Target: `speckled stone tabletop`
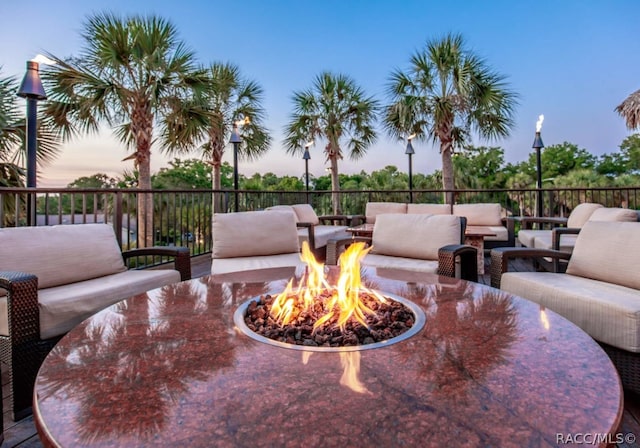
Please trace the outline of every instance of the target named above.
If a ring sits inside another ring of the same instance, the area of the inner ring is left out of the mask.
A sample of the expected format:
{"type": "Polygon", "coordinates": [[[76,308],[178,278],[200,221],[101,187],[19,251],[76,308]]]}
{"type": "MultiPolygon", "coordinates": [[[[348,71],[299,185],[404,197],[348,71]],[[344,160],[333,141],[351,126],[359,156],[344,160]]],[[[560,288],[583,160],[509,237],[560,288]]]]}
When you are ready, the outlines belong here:
{"type": "Polygon", "coordinates": [[[196,279],[150,291],[103,310],[71,331],[50,353],[41,368],[35,386],[34,417],[44,446],[131,447],[141,446],[238,447],[327,447],[470,446],[514,447],[558,445],[558,434],[615,432],[621,420],[623,395],[618,375],[605,353],[581,329],[538,305],[479,284],[422,274],[383,270],[365,272],[366,285],[412,300],[424,311],[427,320],[422,330],[407,340],[381,348],[341,353],[325,353],[291,350],[259,342],[238,331],[232,317],[237,307],[255,295],[281,291],[294,271],[282,269],[196,279]]]}

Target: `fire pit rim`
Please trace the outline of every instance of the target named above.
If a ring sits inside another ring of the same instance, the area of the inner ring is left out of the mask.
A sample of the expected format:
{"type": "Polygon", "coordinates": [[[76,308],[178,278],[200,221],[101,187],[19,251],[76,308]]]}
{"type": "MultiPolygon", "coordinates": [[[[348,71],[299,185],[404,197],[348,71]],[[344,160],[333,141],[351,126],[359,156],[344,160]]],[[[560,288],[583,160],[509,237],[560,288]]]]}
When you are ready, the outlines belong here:
{"type": "Polygon", "coordinates": [[[256,333],[247,326],[244,320],[247,308],[251,302],[260,300],[260,296],[256,296],[249,299],[239,305],[234,313],[233,318],[236,327],[244,334],[257,341],[281,348],[303,351],[324,352],[348,352],[375,349],[389,346],[408,339],[418,333],[424,326],[426,322],[426,316],[423,310],[417,304],[410,300],[400,296],[386,292],[376,291],[385,297],[401,303],[411,310],[415,317],[414,324],[410,329],[403,333],[390,339],[370,344],[336,347],[298,345],[277,341],[258,334],[256,333]]]}

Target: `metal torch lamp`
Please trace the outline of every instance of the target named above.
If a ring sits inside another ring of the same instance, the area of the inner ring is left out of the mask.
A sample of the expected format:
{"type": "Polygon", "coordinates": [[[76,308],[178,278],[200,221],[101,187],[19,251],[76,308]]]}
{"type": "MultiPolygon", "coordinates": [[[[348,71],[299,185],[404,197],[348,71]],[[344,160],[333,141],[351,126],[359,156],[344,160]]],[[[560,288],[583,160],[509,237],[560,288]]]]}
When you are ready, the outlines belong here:
{"type": "Polygon", "coordinates": [[[234,123],[230,139],[230,143],[232,143],[234,148],[233,173],[234,197],[234,211],[237,212],[239,211],[238,197],[238,155],[239,146],[242,142],[241,136],[238,131],[238,127],[237,123],[234,123]]]}
{"type": "Polygon", "coordinates": [[[543,142],[541,138],[540,131],[536,131],[534,141],[532,147],[536,152],[536,160],[537,180],[536,184],[537,192],[537,216],[542,218],[543,211],[542,190],[542,182],[541,159],[541,151],[544,146],[543,142]]]}
{"type": "Polygon", "coordinates": [[[407,143],[405,152],[408,156],[408,168],[409,182],[410,198],[410,202],[413,202],[413,184],[412,161],[412,157],[415,153],[414,149],[412,145],[412,137],[409,137],[407,143]]]}
{"type": "MultiPolygon", "coordinates": [[[[46,99],[46,95],[39,74],[39,63],[35,61],[27,61],[27,70],[21,84],[17,96],[26,98],[27,104],[26,143],[27,156],[26,158],[27,180],[26,186],[30,188],[35,188],[37,175],[36,162],[37,140],[37,102],[46,99]]],[[[35,197],[29,193],[27,203],[27,221],[28,225],[35,225],[35,197]]]]}
{"type": "Polygon", "coordinates": [[[305,161],[305,186],[307,199],[307,203],[309,203],[309,160],[311,159],[310,155],[309,148],[313,143],[314,142],[310,142],[305,144],[303,156],[303,160],[305,161]]]}

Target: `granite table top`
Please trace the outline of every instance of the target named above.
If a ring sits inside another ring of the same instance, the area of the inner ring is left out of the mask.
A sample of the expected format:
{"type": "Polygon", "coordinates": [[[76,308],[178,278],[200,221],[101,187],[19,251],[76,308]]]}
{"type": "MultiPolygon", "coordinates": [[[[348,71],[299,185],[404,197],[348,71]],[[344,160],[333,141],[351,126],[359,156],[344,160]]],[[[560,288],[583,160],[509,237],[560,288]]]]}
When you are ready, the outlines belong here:
{"type": "Polygon", "coordinates": [[[609,358],[589,336],[560,316],[533,303],[483,285],[431,275],[378,269],[364,272],[366,285],[409,299],[425,311],[426,323],[416,335],[396,344],[368,350],[334,353],[310,352],[277,347],[250,338],[234,325],[233,314],[239,305],[264,293],[281,291],[294,271],[288,268],[200,278],[160,288],[113,305],[80,324],[60,341],[44,361],[35,384],[34,415],[38,432],[45,446],[128,447],[143,446],[292,446],[486,446],[559,446],[559,435],[615,433],[622,416],[623,398],[620,380],[609,358]]]}

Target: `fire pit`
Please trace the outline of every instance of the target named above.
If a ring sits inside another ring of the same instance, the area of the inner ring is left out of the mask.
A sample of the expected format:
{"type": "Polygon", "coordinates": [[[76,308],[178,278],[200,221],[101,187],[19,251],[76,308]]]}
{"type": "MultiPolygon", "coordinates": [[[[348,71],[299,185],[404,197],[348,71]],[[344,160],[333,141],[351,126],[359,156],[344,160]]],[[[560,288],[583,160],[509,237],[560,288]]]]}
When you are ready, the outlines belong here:
{"type": "Polygon", "coordinates": [[[305,242],[302,252],[302,259],[308,264],[305,273],[297,284],[291,279],[284,291],[277,295],[266,295],[254,298],[242,304],[234,314],[234,322],[239,329],[255,340],[282,347],[307,351],[354,351],[377,348],[402,341],[417,333],[423,326],[426,320],[423,311],[412,302],[388,293],[383,293],[363,287],[360,272],[360,261],[368,252],[363,243],[352,244],[340,258],[340,273],[335,282],[331,282],[326,278],[324,265],[317,262],[305,242]]]}

